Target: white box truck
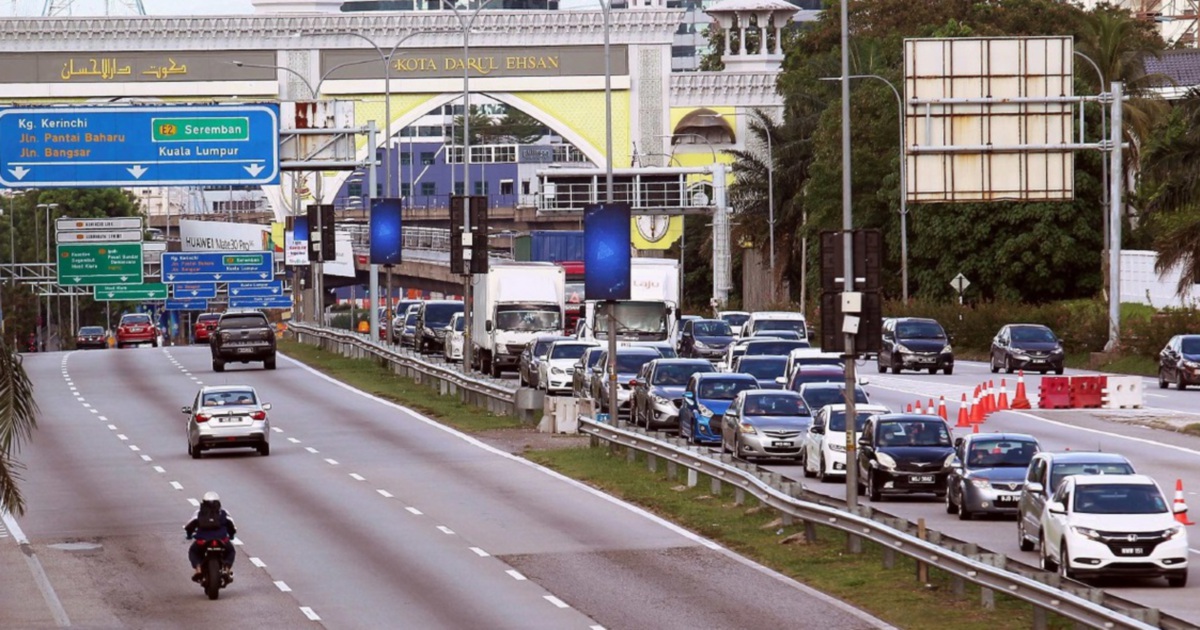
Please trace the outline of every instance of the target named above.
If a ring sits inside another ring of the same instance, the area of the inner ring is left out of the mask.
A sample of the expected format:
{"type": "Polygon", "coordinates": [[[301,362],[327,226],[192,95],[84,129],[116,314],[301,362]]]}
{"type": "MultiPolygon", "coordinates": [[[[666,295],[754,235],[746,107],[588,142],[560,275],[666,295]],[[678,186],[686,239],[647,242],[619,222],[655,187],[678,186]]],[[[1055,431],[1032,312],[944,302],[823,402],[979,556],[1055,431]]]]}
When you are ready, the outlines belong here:
{"type": "Polygon", "coordinates": [[[542,262],[502,262],[492,261],[487,275],[476,274],[471,336],[474,368],[497,377],[504,369],[516,370],[522,352],[526,344],[539,335],[563,333],[565,289],[565,271],[560,265],[542,262]]]}
{"type": "MultiPolygon", "coordinates": [[[[631,300],[616,300],[617,339],[620,346],[629,345],[633,342],[666,342],[675,348],[677,341],[680,296],[679,265],[678,260],[658,258],[632,258],[631,263],[631,300]]],[[[608,325],[607,306],[605,302],[587,301],[584,307],[584,314],[574,332],[578,338],[606,342],[608,325]]]]}

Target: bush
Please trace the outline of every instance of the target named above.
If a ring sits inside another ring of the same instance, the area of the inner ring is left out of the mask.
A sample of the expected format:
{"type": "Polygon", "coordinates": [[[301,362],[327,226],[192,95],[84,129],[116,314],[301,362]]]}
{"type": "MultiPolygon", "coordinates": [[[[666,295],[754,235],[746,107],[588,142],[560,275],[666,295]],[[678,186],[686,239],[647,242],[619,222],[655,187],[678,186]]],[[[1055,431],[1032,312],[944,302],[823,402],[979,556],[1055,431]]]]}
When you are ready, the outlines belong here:
{"type": "Polygon", "coordinates": [[[1174,335],[1200,332],[1200,312],[1193,308],[1182,309],[1170,308],[1157,313],[1147,319],[1137,318],[1122,321],[1122,353],[1154,358],[1174,335]]]}
{"type": "Polygon", "coordinates": [[[961,306],[953,303],[925,301],[913,301],[906,305],[899,301],[884,303],[884,312],[891,317],[925,317],[938,320],[952,338],[956,348],[982,353],[987,352],[995,335],[1003,325],[1014,323],[1042,324],[1051,328],[1061,339],[1067,352],[1089,352],[1102,350],[1107,340],[1107,307],[1102,303],[1094,301],[1061,302],[1035,305],[1004,301],[988,302],[961,306]]]}

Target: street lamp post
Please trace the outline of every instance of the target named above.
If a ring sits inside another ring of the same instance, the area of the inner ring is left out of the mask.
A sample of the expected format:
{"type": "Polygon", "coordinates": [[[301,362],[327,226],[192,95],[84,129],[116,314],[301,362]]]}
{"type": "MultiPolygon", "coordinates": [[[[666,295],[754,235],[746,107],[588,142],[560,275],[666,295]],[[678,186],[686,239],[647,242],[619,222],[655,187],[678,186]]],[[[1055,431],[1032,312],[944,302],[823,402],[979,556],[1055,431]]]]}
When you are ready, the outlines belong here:
{"type": "MultiPolygon", "coordinates": [[[[50,214],[52,210],[59,207],[59,203],[40,203],[35,205],[38,210],[45,209],[45,232],[46,258],[47,264],[46,271],[47,275],[46,282],[50,282],[49,275],[53,267],[53,257],[50,250],[51,245],[50,236],[50,214]]],[[[45,314],[43,330],[43,350],[48,349],[50,341],[50,313],[51,309],[50,296],[50,291],[47,283],[45,314]]]]}

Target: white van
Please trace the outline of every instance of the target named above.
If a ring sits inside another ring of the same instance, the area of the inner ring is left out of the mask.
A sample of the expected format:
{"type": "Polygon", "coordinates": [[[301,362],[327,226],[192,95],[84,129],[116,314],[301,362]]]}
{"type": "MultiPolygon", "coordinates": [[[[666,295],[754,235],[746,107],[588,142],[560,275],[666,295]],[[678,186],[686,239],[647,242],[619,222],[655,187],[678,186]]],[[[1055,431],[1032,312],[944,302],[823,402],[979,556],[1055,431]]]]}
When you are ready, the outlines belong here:
{"type": "Polygon", "coordinates": [[[808,336],[806,320],[803,314],[798,312],[776,311],[763,311],[752,313],[741,329],[740,338],[744,339],[751,337],[756,334],[774,330],[792,330],[800,335],[801,340],[806,340],[808,336]]]}

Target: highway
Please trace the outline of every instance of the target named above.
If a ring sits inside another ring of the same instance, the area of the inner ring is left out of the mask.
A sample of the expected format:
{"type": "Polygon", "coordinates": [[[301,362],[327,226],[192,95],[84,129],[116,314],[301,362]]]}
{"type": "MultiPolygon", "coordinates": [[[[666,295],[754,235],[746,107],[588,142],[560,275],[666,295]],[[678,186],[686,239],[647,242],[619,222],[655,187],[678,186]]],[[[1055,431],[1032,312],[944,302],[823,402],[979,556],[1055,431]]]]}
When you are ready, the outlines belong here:
{"type": "MultiPolygon", "coordinates": [[[[1171,501],[1177,479],[1182,479],[1192,521],[1200,521],[1200,437],[1144,426],[1147,420],[1167,418],[1199,420],[1200,391],[1159,390],[1156,380],[1145,379],[1145,408],[1140,410],[1079,409],[1010,411],[993,413],[980,428],[981,432],[1012,431],[1037,436],[1043,450],[1101,450],[1120,453],[1129,458],[1139,472],[1153,476],[1171,501]]],[[[870,380],[866,388],[872,402],[886,405],[894,411],[903,410],[920,398],[924,406],[930,397],[945,396],[951,424],[955,423],[958,403],[964,392],[970,397],[976,385],[990,379],[998,388],[1001,377],[1007,380],[1010,399],[1015,391],[1015,375],[991,374],[986,363],[956,362],[954,375],[903,372],[899,375],[878,373],[874,361],[858,364],[859,374],[870,380]]],[[[914,521],[923,517],[929,527],[960,539],[974,541],[988,549],[1037,567],[1038,553],[1018,550],[1015,520],[992,518],[959,521],[956,515],[946,514],[944,503],[931,496],[886,498],[874,504],[863,495],[859,503],[914,521]]],[[[1179,589],[1167,587],[1165,580],[1105,580],[1094,585],[1147,606],[1156,607],[1200,626],[1200,571],[1194,563],[1189,572],[1189,586],[1179,589]]],[[[806,489],[845,499],[845,484],[805,478],[799,466],[766,464],[767,468],[804,483],[806,489]]],[[[1200,562],[1200,528],[1189,527],[1192,562],[1200,562]]],[[[1028,396],[1036,407],[1040,375],[1025,375],[1028,396]]],[[[1070,370],[1065,375],[1095,373],[1070,370]]],[[[955,436],[964,434],[965,429],[954,429],[955,436]]]]}
{"type": "Polygon", "coordinates": [[[277,371],[263,371],[255,363],[212,374],[206,346],[24,354],[40,408],[38,431],[18,456],[26,468],[21,485],[30,510],[18,520],[6,519],[9,536],[0,538],[0,627],[54,627],[64,620],[77,627],[239,627],[292,628],[309,623],[331,628],[776,628],[793,626],[796,619],[819,618],[827,629],[887,626],[646,513],[391,404],[353,391],[282,356],[277,371]],[[251,451],[219,451],[194,461],[186,455],[183,413],[200,384],[252,384],[272,407],[272,455],[263,458],[251,451]],[[216,490],[239,526],[236,581],[212,603],[191,580],[182,528],[204,491],[216,490]],[[15,544],[26,539],[33,555],[24,561],[15,544]]]}

